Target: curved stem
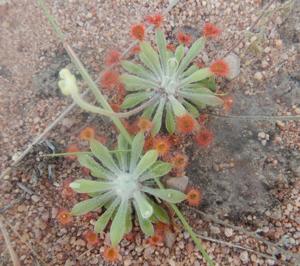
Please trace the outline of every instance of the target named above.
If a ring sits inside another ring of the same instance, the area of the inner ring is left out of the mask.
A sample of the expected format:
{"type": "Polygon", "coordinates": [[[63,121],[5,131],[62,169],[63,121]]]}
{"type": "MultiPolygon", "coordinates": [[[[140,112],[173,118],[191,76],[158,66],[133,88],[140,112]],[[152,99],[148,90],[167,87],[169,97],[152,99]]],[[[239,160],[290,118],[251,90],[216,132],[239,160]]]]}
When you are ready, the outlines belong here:
{"type": "MultiPolygon", "coordinates": [[[[170,203],[170,205],[178,217],[184,227],[190,235],[196,246],[199,250],[209,266],[213,266],[215,265],[213,261],[208,254],[202,244],[200,239],[197,236],[190,225],[188,223],[181,212],[175,204],[170,203]]],[[[155,181],[159,188],[164,189],[164,187],[163,185],[158,178],[155,178],[155,181]]]]}
{"type": "Polygon", "coordinates": [[[235,115],[223,115],[213,114],[209,114],[210,116],[218,118],[233,119],[258,120],[287,120],[285,121],[296,120],[296,121],[300,120],[300,115],[299,115],[291,116],[293,115],[287,116],[277,116],[259,115],[239,115],[241,116],[235,115]]]}
{"type": "Polygon", "coordinates": [[[129,111],[128,112],[118,113],[111,111],[98,107],[95,106],[89,103],[82,99],[78,93],[74,94],[71,95],[71,96],[75,103],[76,103],[83,109],[87,111],[110,117],[126,118],[138,113],[143,110],[147,107],[149,106],[157,100],[159,96],[157,95],[151,98],[146,102],[136,108],[129,111]]]}

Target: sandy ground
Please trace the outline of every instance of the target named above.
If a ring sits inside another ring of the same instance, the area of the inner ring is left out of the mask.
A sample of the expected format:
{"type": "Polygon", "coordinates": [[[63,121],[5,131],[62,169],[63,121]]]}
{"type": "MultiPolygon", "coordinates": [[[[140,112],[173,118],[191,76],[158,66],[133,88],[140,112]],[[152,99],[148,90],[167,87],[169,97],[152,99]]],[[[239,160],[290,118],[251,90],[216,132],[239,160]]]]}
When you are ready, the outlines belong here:
{"type": "MultiPolygon", "coordinates": [[[[263,122],[247,123],[211,119],[210,124],[216,135],[215,144],[208,150],[197,150],[190,139],[182,147],[190,155],[191,164],[187,171],[192,183],[201,187],[204,195],[203,204],[195,211],[182,206],[192,226],[205,238],[204,243],[209,253],[219,265],[292,265],[296,262],[280,249],[274,249],[257,239],[261,237],[293,253],[299,253],[299,210],[300,142],[299,123],[287,122],[267,123],[263,122]],[[203,215],[199,215],[198,209],[219,217],[229,225],[220,225],[203,215]],[[232,228],[233,223],[244,229],[246,233],[232,228]],[[228,246],[229,242],[249,249],[228,246]],[[247,232],[256,232],[258,237],[250,237],[247,232]],[[215,243],[221,240],[227,243],[215,243]]],[[[242,59],[241,75],[233,81],[220,81],[220,87],[234,94],[236,103],[231,113],[239,115],[248,114],[295,115],[300,113],[299,70],[299,4],[291,10],[290,1],[274,1],[270,12],[249,32],[244,30],[254,23],[267,1],[204,1],[188,0],[179,2],[166,19],[165,28],[171,41],[178,29],[184,29],[197,38],[205,21],[212,21],[223,28],[222,38],[209,44],[202,58],[205,63],[224,55],[240,36],[246,36],[234,51],[242,59]]],[[[70,62],[34,1],[25,1],[0,2],[0,141],[0,170],[4,170],[16,157],[70,102],[59,94],[56,84],[59,69],[70,62]]],[[[102,258],[104,244],[94,248],[87,245],[82,236],[87,229],[92,228],[93,218],[89,223],[78,217],[71,226],[63,227],[57,223],[56,216],[59,209],[72,207],[76,200],[67,200],[60,194],[62,181],[70,176],[75,178],[80,176],[78,164],[58,159],[47,160],[38,156],[42,152],[50,152],[46,143],[36,147],[12,173],[1,180],[1,214],[12,228],[8,227],[13,246],[23,265],[104,265],[102,258]],[[7,211],[2,209],[16,201],[20,200],[7,211]],[[20,183],[30,189],[29,193],[20,188],[20,183]],[[49,169],[54,172],[49,176],[49,169]]],[[[51,11],[57,18],[69,42],[96,79],[102,69],[103,55],[108,48],[114,47],[124,50],[130,43],[129,29],[131,24],[141,21],[146,14],[161,11],[169,1],[128,1],[124,0],[106,1],[56,1],[48,1],[51,11]]],[[[150,247],[142,234],[138,232],[134,241],[122,241],[121,248],[122,261],[117,265],[204,265],[203,260],[194,247],[188,235],[179,228],[174,233],[176,241],[174,245],[157,248],[150,247]]],[[[49,136],[48,140],[62,151],[69,143],[78,142],[78,131],[87,124],[95,126],[99,135],[112,139],[115,133],[108,122],[75,109],[49,136]]],[[[10,257],[5,245],[1,245],[0,265],[10,265],[10,257]]],[[[101,234],[101,243],[107,243],[107,235],[101,234]]]]}

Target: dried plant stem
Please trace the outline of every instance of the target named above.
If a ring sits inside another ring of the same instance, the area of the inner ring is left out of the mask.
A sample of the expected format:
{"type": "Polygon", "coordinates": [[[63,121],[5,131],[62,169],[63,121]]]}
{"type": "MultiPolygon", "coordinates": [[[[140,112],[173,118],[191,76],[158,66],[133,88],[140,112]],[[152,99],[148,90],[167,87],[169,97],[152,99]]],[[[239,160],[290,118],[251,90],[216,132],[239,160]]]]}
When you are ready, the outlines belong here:
{"type": "Polygon", "coordinates": [[[0,216],[0,229],[4,238],[6,245],[10,255],[12,261],[14,266],[21,266],[19,259],[17,255],[12,247],[11,242],[9,236],[2,219],[2,216],[0,216]]]}
{"type": "Polygon", "coordinates": [[[269,259],[276,260],[277,262],[277,258],[275,256],[271,256],[267,254],[262,253],[254,250],[247,247],[244,247],[240,245],[233,243],[217,239],[216,239],[199,234],[197,234],[200,239],[201,237],[201,239],[217,243],[225,245],[230,247],[239,249],[248,251],[249,252],[254,253],[262,257],[269,259]]]}
{"type": "MultiPolygon", "coordinates": [[[[32,253],[42,264],[46,266],[47,264],[37,253],[30,244],[27,243],[20,234],[16,231],[14,227],[8,223],[5,223],[2,219],[3,224],[4,224],[9,227],[20,240],[23,243],[29,248],[32,253]]],[[[1,215],[0,217],[1,219],[1,215]]]]}
{"type": "MultiPolygon", "coordinates": [[[[271,0],[265,7],[261,14],[254,22],[251,26],[246,29],[248,31],[250,31],[254,29],[254,28],[262,18],[266,15],[268,10],[272,5],[275,1],[276,0],[271,0]]],[[[236,43],[232,45],[230,49],[221,57],[223,58],[230,54],[235,48],[239,46],[241,42],[245,39],[245,36],[241,36],[236,43]]]]}
{"type": "Polygon", "coordinates": [[[292,116],[294,115],[286,116],[277,116],[259,115],[225,115],[213,114],[209,114],[210,116],[218,118],[230,119],[234,119],[251,120],[270,120],[274,121],[278,120],[289,121],[293,120],[296,121],[300,120],[300,115],[298,115],[292,116]]]}
{"type": "Polygon", "coordinates": [[[76,94],[73,94],[72,97],[75,103],[77,103],[82,109],[90,112],[95,113],[112,118],[126,118],[136,114],[140,112],[155,102],[159,97],[159,95],[154,96],[144,103],[133,109],[129,111],[121,113],[118,113],[106,110],[93,105],[83,100],[80,95],[76,94]]]}
{"type": "Polygon", "coordinates": [[[266,245],[279,251],[283,254],[288,257],[289,256],[294,258],[298,260],[300,260],[300,255],[287,251],[279,246],[265,239],[253,232],[251,232],[239,226],[236,226],[229,223],[214,216],[201,211],[199,209],[186,205],[185,205],[187,208],[201,215],[205,220],[209,220],[222,225],[225,226],[229,227],[233,229],[241,232],[259,241],[260,241],[266,245]]]}

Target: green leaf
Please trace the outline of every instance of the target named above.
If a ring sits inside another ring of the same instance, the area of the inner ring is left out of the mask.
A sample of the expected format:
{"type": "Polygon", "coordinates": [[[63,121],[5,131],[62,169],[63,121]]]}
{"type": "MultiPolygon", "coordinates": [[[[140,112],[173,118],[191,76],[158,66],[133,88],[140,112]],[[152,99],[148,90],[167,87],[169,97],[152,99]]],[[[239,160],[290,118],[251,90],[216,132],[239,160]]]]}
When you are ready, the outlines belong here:
{"type": "Polygon", "coordinates": [[[138,92],[136,93],[131,93],[126,96],[123,103],[122,103],[121,107],[122,109],[126,109],[134,107],[138,105],[146,100],[151,96],[154,94],[151,92],[138,92]]]}
{"type": "Polygon", "coordinates": [[[166,107],[166,116],[165,120],[166,128],[169,134],[173,134],[175,132],[176,126],[175,118],[172,107],[170,103],[171,102],[167,102],[166,107]]]}
{"type": "Polygon", "coordinates": [[[158,104],[158,101],[154,103],[150,106],[145,109],[142,115],[142,117],[149,119],[151,119],[152,115],[156,108],[158,104]]]}
{"type": "Polygon", "coordinates": [[[160,86],[159,85],[153,81],[138,77],[133,75],[127,74],[122,74],[120,77],[120,81],[125,84],[126,90],[129,91],[133,91],[144,90],[152,88],[156,88],[160,86]]]}
{"type": "Polygon", "coordinates": [[[107,148],[99,142],[93,139],[90,142],[90,148],[96,158],[100,160],[102,164],[114,173],[117,174],[122,173],[116,164],[107,148]]]}
{"type": "Polygon", "coordinates": [[[119,164],[120,168],[124,171],[127,171],[128,169],[128,152],[123,151],[128,149],[128,143],[124,136],[121,134],[119,134],[118,139],[118,149],[121,151],[117,152],[116,151],[116,156],[119,162],[119,164]]]}
{"type": "Polygon", "coordinates": [[[179,191],[171,189],[155,189],[148,187],[143,187],[142,190],[143,191],[156,197],[160,198],[165,201],[172,203],[178,203],[182,201],[186,198],[186,195],[183,193],[179,191]]]}
{"type": "Polygon", "coordinates": [[[164,34],[160,29],[156,29],[156,40],[157,46],[159,51],[161,64],[163,69],[166,70],[167,64],[167,53],[166,44],[167,46],[166,40],[164,34]]]}
{"type": "Polygon", "coordinates": [[[80,180],[76,180],[70,184],[70,187],[75,191],[79,193],[89,193],[105,191],[112,189],[113,185],[111,182],[93,181],[94,180],[78,179],[80,180]]]}
{"type": "Polygon", "coordinates": [[[155,77],[152,73],[148,71],[141,65],[132,63],[131,61],[123,60],[121,63],[122,67],[128,72],[135,75],[145,79],[150,80],[153,82],[157,82],[156,78],[155,77]]]}
{"type": "Polygon", "coordinates": [[[170,221],[167,211],[153,201],[149,199],[148,199],[153,208],[153,213],[156,218],[163,223],[168,224],[170,223],[170,221]]]}
{"type": "Polygon", "coordinates": [[[134,199],[138,207],[140,212],[143,219],[147,219],[151,217],[153,213],[153,209],[151,205],[147,200],[143,194],[139,191],[135,191],[133,195],[134,197],[134,199]]]}
{"type": "Polygon", "coordinates": [[[72,209],[71,213],[76,216],[81,215],[83,215],[98,208],[101,208],[112,196],[113,195],[109,192],[93,198],[82,201],[76,204],[75,205],[72,209]]]}
{"type": "Polygon", "coordinates": [[[110,205],[107,209],[98,219],[95,223],[94,228],[95,232],[99,233],[103,231],[107,225],[120,201],[119,198],[116,198],[110,205]]]}
{"type": "Polygon", "coordinates": [[[178,68],[177,75],[180,76],[182,72],[186,69],[193,60],[193,59],[197,57],[201,50],[204,48],[205,44],[205,38],[201,37],[203,38],[200,38],[195,42],[194,43],[189,50],[186,55],[181,62],[178,68]]]}
{"type": "Polygon", "coordinates": [[[152,47],[149,42],[144,42],[146,41],[142,42],[141,41],[140,46],[141,50],[140,55],[143,55],[151,65],[153,70],[160,76],[162,75],[162,70],[160,64],[159,57],[157,53],[152,47]]]}
{"type": "Polygon", "coordinates": [[[165,98],[161,98],[159,104],[159,105],[153,118],[153,127],[151,133],[155,136],[160,130],[162,122],[162,119],[164,107],[166,100],[165,98]]]}
{"type": "Polygon", "coordinates": [[[143,156],[136,167],[133,173],[136,177],[138,177],[150,168],[157,160],[158,156],[158,152],[155,150],[148,150],[144,156],[143,154],[143,156]]]}
{"type": "Polygon", "coordinates": [[[186,87],[182,88],[181,91],[191,93],[209,94],[214,95],[214,94],[210,89],[203,87],[198,83],[193,83],[195,84],[190,84],[186,87]]]}
{"type": "Polygon", "coordinates": [[[180,45],[176,48],[175,55],[176,59],[179,64],[180,62],[184,56],[185,49],[184,45],[180,45]]]}
{"type": "Polygon", "coordinates": [[[142,182],[146,180],[159,177],[164,176],[170,172],[172,168],[172,166],[170,163],[159,161],[158,161],[145,173],[146,174],[139,178],[141,179],[138,179],[142,182]]]}
{"type": "Polygon", "coordinates": [[[198,70],[183,80],[181,81],[180,86],[181,87],[187,86],[186,85],[191,83],[200,81],[206,79],[212,75],[211,70],[210,72],[209,68],[203,68],[198,70]]]}
{"type": "Polygon", "coordinates": [[[178,67],[178,62],[176,58],[175,57],[171,57],[173,58],[168,59],[167,64],[167,74],[165,75],[170,76],[174,76],[175,73],[178,67]]]}
{"type": "Polygon", "coordinates": [[[191,65],[184,73],[183,71],[182,77],[186,77],[189,76],[195,72],[199,69],[196,65],[192,64],[194,65],[191,65]]]}
{"type": "Polygon", "coordinates": [[[132,208],[130,203],[128,206],[126,218],[125,231],[126,234],[130,233],[132,230],[132,218],[131,216],[132,212],[132,208]]]}
{"type": "Polygon", "coordinates": [[[131,152],[130,165],[130,172],[133,172],[134,168],[135,168],[138,161],[139,160],[143,150],[144,144],[144,134],[141,132],[134,137],[131,147],[132,146],[131,152]]]}
{"type": "Polygon", "coordinates": [[[180,92],[180,93],[183,97],[188,99],[194,102],[194,100],[199,101],[204,104],[206,105],[213,106],[219,106],[223,105],[223,100],[220,98],[214,95],[210,94],[198,93],[180,92]]]}
{"type": "Polygon", "coordinates": [[[215,78],[216,77],[212,76],[208,78],[199,82],[199,84],[203,85],[202,86],[207,88],[214,92],[215,92],[216,89],[216,85],[215,78]]]}
{"type": "Polygon", "coordinates": [[[152,224],[149,219],[143,219],[143,218],[140,212],[139,207],[138,207],[136,202],[134,200],[134,205],[138,218],[139,223],[141,228],[145,235],[150,236],[154,235],[154,229],[152,224]]]}
{"type": "Polygon", "coordinates": [[[187,113],[187,112],[183,105],[172,95],[170,95],[169,98],[170,101],[174,112],[176,116],[181,116],[187,113]]]}
{"type": "Polygon", "coordinates": [[[126,218],[128,209],[128,200],[125,200],[121,202],[121,203],[113,220],[110,230],[110,235],[111,243],[113,247],[117,246],[122,239],[125,233],[126,218]]]}
{"type": "Polygon", "coordinates": [[[188,102],[189,101],[184,100],[183,103],[183,104],[190,114],[195,118],[199,117],[200,114],[198,110],[195,106],[188,102]]]}
{"type": "Polygon", "coordinates": [[[94,160],[92,156],[85,154],[81,154],[77,156],[79,161],[80,165],[87,168],[91,171],[91,175],[96,177],[99,178],[112,179],[114,175],[114,174],[104,168],[98,163],[94,160]]]}

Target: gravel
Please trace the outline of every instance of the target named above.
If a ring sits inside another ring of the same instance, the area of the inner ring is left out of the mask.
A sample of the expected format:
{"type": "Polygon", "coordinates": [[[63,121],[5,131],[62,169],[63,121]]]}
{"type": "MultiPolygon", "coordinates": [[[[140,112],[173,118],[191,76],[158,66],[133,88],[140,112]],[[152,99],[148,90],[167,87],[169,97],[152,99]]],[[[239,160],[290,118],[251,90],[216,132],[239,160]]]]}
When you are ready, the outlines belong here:
{"type": "MultiPolygon", "coordinates": [[[[18,1],[7,5],[0,4],[0,34],[7,37],[0,40],[0,121],[1,129],[0,138],[1,144],[0,167],[1,171],[15,158],[17,153],[24,149],[61,111],[68,104],[68,100],[57,95],[45,98],[36,95],[36,90],[32,85],[32,75],[42,71],[47,71],[56,58],[65,56],[54,35],[43,17],[33,2],[18,1]]],[[[101,245],[87,252],[87,245],[81,237],[83,231],[90,230],[94,227],[78,216],[70,226],[62,227],[56,220],[57,213],[62,208],[70,209],[79,198],[67,200],[61,196],[60,187],[53,186],[46,171],[35,182],[32,176],[32,164],[37,165],[35,153],[24,160],[24,165],[20,167],[1,184],[1,207],[6,206],[23,193],[15,184],[20,181],[33,190],[34,194],[4,213],[6,222],[13,225],[14,229],[22,235],[23,240],[30,244],[47,265],[79,265],[78,257],[86,265],[106,265],[102,258],[104,244],[109,243],[107,234],[100,234],[101,245]]],[[[129,43],[128,32],[131,24],[140,21],[144,15],[160,10],[167,5],[167,1],[104,1],[56,1],[48,1],[52,12],[59,20],[68,40],[95,78],[102,68],[102,60],[104,52],[113,46],[125,49],[129,43]]],[[[164,26],[171,40],[178,28],[187,27],[196,37],[205,21],[211,21],[221,26],[224,34],[216,41],[209,43],[205,56],[207,63],[221,55],[243,34],[243,30],[255,21],[261,8],[261,1],[252,0],[238,1],[207,1],[189,0],[181,2],[173,9],[164,26]]],[[[283,14],[278,13],[275,20],[257,26],[254,32],[261,30],[268,38],[261,40],[257,37],[244,41],[233,51],[237,54],[243,54],[240,75],[227,86],[229,90],[235,87],[242,87],[245,94],[249,96],[263,93],[262,82],[272,80],[279,70],[294,73],[296,59],[294,46],[281,37],[277,30],[284,20],[283,14]],[[250,44],[259,41],[255,47],[250,44]]],[[[279,184],[273,192],[280,204],[260,218],[250,214],[247,223],[241,222],[237,224],[249,231],[254,231],[259,228],[270,228],[259,233],[266,239],[280,243],[290,252],[299,253],[299,235],[300,181],[291,179],[289,184],[279,184]]],[[[147,246],[145,236],[136,229],[137,235],[132,243],[122,246],[121,253],[123,260],[117,265],[204,265],[203,258],[191,244],[191,237],[180,228],[175,227],[164,247],[155,248],[147,246]]],[[[272,254],[263,243],[252,238],[241,232],[206,221],[183,208],[189,222],[201,234],[227,241],[233,241],[263,253],[272,254]]],[[[247,251],[242,251],[219,244],[203,240],[203,244],[208,252],[219,265],[274,265],[275,261],[266,259],[247,251]]],[[[93,119],[89,116],[76,110],[70,117],[65,118],[60,126],[48,136],[63,148],[70,143],[78,141],[79,128],[93,119]]],[[[300,145],[297,141],[299,125],[293,122],[283,122],[277,121],[278,133],[276,138],[284,149],[299,149],[300,145]]],[[[55,178],[58,186],[69,176],[76,178],[80,176],[78,165],[64,160],[55,161],[55,178]]],[[[29,248],[10,231],[12,243],[23,265],[34,265],[36,259],[29,248]]],[[[100,119],[93,122],[97,125],[97,132],[110,138],[115,135],[112,128],[100,119]]],[[[298,113],[299,106],[292,108],[289,103],[279,101],[281,115],[298,113]]],[[[2,240],[0,246],[2,264],[9,265],[10,260],[2,240]]],[[[260,141],[273,141],[272,137],[262,131],[260,141]]],[[[282,253],[279,265],[286,265],[288,258],[282,253]]],[[[296,176],[300,177],[299,166],[293,166],[292,172],[296,176]]],[[[230,167],[220,168],[220,170],[229,171],[230,167]]],[[[226,214],[220,218],[226,220],[226,214]]],[[[223,166],[228,162],[222,162],[223,166]]]]}

